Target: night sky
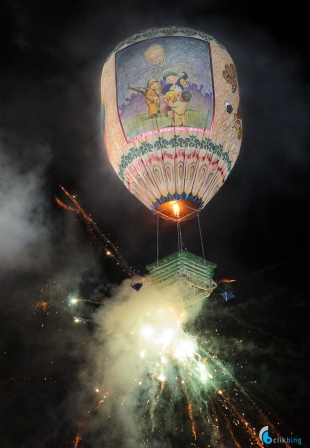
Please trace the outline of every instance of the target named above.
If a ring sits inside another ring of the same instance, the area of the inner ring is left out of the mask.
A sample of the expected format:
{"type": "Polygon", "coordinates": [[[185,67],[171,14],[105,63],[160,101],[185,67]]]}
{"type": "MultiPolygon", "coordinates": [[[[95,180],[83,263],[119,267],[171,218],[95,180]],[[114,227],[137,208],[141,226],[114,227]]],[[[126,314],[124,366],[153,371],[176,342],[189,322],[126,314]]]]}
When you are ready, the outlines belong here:
{"type": "MultiPolygon", "coordinates": [[[[309,168],[310,78],[308,20],[300,2],[291,9],[279,3],[279,10],[270,10],[270,2],[193,1],[147,2],[140,1],[30,1],[8,0],[1,3],[0,145],[0,448],[52,448],[73,447],[79,430],[84,434],[78,448],[132,448],[125,436],[117,439],[96,407],[101,396],[96,390],[99,377],[94,374],[104,344],[98,335],[98,316],[105,306],[112,306],[119,287],[128,276],[105,251],[101,239],[88,232],[85,223],[75,214],[56,206],[55,195],[70,205],[59,185],[74,194],[82,207],[120,250],[123,256],[136,272],[145,275],[145,266],[156,260],[156,217],[125,188],[110,165],[104,148],[100,98],[100,80],[103,64],[116,45],[127,37],[148,28],[175,25],[186,26],[206,32],[223,44],[234,60],[238,73],[243,124],[243,140],[239,157],[227,181],[200,215],[206,259],[217,264],[215,279],[235,278],[235,298],[228,302],[213,299],[212,320],[204,321],[203,309],[196,323],[196,332],[211,323],[226,337],[223,358],[233,366],[237,378],[257,400],[266,414],[271,413],[287,432],[301,438],[305,448],[310,442],[307,416],[309,400],[309,201],[310,187],[309,168]],[[244,340],[244,348],[230,358],[229,349],[238,340],[244,340]],[[96,303],[70,304],[71,297],[80,297],[96,303]],[[74,323],[75,315],[85,319],[85,323],[74,323]],[[239,374],[238,363],[244,363],[245,373],[239,374]]],[[[161,220],[159,231],[159,257],[164,257],[178,250],[176,225],[161,220]]],[[[197,221],[184,223],[182,240],[189,251],[202,256],[197,221]]],[[[156,445],[160,448],[191,446],[187,441],[169,441],[156,445]]],[[[221,446],[211,441],[211,448],[221,446]]],[[[244,440],[242,448],[251,446],[244,440]]]]}

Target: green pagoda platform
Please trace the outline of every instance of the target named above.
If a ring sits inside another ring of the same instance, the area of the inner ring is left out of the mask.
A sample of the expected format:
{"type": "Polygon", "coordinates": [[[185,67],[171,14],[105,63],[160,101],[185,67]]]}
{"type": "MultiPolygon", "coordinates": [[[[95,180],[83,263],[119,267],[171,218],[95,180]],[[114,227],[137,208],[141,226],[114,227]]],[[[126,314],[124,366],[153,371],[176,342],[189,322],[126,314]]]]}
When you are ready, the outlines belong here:
{"type": "Polygon", "coordinates": [[[217,265],[206,260],[187,251],[181,251],[173,254],[145,267],[150,273],[152,282],[160,289],[166,289],[171,288],[177,284],[180,288],[183,302],[185,302],[185,306],[191,305],[208,297],[216,285],[213,279],[214,270],[217,265]]]}

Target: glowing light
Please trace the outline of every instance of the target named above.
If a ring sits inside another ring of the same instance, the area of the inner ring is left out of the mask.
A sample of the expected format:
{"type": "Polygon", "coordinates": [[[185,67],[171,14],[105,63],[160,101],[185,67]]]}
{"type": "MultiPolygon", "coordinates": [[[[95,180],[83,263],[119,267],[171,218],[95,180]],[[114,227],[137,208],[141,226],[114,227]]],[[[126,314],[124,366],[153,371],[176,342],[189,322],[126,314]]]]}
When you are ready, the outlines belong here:
{"type": "Polygon", "coordinates": [[[166,377],[162,374],[161,373],[158,377],[158,379],[162,382],[164,382],[166,379],[166,377]]]}
{"type": "Polygon", "coordinates": [[[174,216],[175,215],[178,219],[180,216],[180,208],[177,202],[176,201],[173,205],[174,216]]]}
{"type": "Polygon", "coordinates": [[[186,358],[193,358],[195,351],[195,344],[190,340],[182,340],[180,344],[177,348],[174,353],[174,357],[182,361],[186,358]]]}
{"type": "Polygon", "coordinates": [[[78,299],[74,298],[72,298],[71,300],[71,304],[72,303],[74,304],[78,302],[78,299]]]}
{"type": "Polygon", "coordinates": [[[161,338],[160,337],[159,342],[163,344],[164,347],[167,347],[171,342],[173,335],[173,331],[170,329],[168,329],[164,331],[161,338]]]}
{"type": "Polygon", "coordinates": [[[141,334],[145,337],[148,338],[152,337],[154,333],[154,329],[152,327],[148,326],[144,326],[141,330],[141,334]]]}
{"type": "Polygon", "coordinates": [[[197,368],[198,371],[200,375],[200,379],[203,381],[205,381],[209,378],[208,377],[210,378],[210,375],[209,377],[207,370],[206,372],[206,368],[204,364],[199,364],[197,368]]]}

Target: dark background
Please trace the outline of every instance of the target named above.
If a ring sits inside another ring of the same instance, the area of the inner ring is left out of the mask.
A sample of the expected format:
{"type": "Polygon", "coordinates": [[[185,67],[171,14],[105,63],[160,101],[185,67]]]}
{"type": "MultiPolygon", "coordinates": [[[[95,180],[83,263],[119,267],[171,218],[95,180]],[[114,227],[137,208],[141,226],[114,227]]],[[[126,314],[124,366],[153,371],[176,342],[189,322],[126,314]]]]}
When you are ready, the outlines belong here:
{"type": "MultiPolygon", "coordinates": [[[[226,183],[200,215],[206,258],[217,264],[215,278],[236,278],[235,299],[229,303],[232,315],[242,311],[242,322],[256,329],[251,337],[254,347],[266,348],[266,358],[250,357],[249,375],[256,371],[261,391],[295,435],[309,441],[306,415],[309,402],[309,279],[309,124],[310,120],[309,97],[308,19],[301,3],[272,5],[268,2],[198,1],[147,2],[51,1],[12,1],[1,3],[0,144],[0,403],[0,447],[54,447],[73,446],[79,420],[93,405],[94,397],[78,397],[80,372],[90,362],[87,345],[94,332],[91,322],[77,326],[72,319],[77,314],[89,320],[96,308],[81,304],[73,312],[68,297],[73,294],[100,301],[108,300],[113,285],[121,282],[127,276],[89,235],[83,222],[75,215],[56,206],[54,195],[66,200],[58,185],[63,185],[92,217],[99,227],[121,250],[124,257],[137,272],[145,273],[145,266],[156,260],[156,217],[126,190],[109,164],[103,143],[100,103],[100,77],[104,61],[116,45],[130,35],[151,27],[181,25],[204,31],[213,36],[227,48],[237,66],[241,101],[244,136],[238,160],[226,183]],[[48,303],[47,312],[35,306],[42,299],[48,303]]],[[[177,250],[176,226],[160,221],[160,258],[177,250]]],[[[183,236],[188,251],[201,255],[197,222],[184,224],[183,236]]],[[[227,316],[227,337],[240,336],[245,329],[227,316]]],[[[79,447],[92,446],[85,436],[79,447]]]]}

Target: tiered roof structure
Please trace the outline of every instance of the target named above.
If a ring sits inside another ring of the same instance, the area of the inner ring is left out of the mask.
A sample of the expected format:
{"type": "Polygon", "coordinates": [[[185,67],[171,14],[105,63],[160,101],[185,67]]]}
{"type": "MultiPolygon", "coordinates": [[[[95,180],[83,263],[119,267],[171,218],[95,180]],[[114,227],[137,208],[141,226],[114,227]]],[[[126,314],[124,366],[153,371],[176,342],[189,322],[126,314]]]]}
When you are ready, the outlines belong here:
{"type": "Polygon", "coordinates": [[[208,297],[216,285],[213,279],[213,275],[216,264],[210,262],[187,251],[180,251],[173,254],[147,266],[146,268],[150,273],[153,283],[161,289],[167,289],[172,287],[177,284],[180,286],[182,300],[186,307],[193,304],[208,297]]]}

